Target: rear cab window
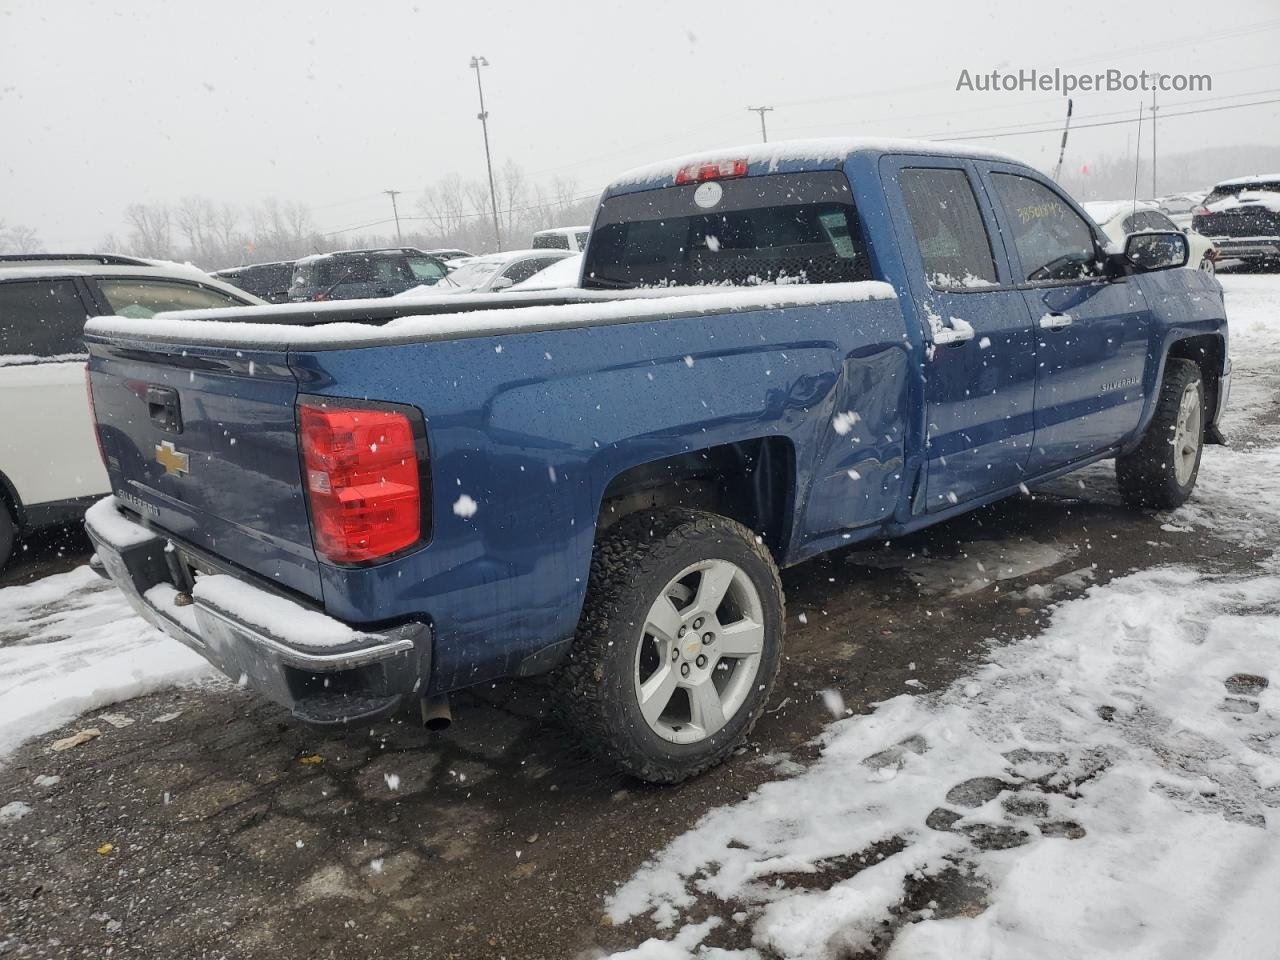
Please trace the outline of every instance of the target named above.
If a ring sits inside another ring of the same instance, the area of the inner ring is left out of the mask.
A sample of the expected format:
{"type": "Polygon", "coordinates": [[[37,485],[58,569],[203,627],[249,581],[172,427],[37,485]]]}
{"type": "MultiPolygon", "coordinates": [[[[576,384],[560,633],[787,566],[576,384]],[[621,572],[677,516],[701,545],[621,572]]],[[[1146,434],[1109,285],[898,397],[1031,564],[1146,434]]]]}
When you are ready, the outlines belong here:
{"type": "Polygon", "coordinates": [[[846,282],[871,279],[870,265],[847,177],[838,171],[780,174],[687,184],[612,197],[602,202],[586,254],[583,287],[600,288],[846,282]]]}
{"type": "Polygon", "coordinates": [[[570,249],[568,237],[563,234],[554,233],[535,235],[532,242],[532,249],[562,249],[566,250],[570,249]]]}
{"type": "Polygon", "coordinates": [[[56,360],[72,360],[84,357],[86,352],[83,342],[83,330],[88,314],[73,280],[55,280],[0,281],[0,366],[14,363],[56,360]]]}

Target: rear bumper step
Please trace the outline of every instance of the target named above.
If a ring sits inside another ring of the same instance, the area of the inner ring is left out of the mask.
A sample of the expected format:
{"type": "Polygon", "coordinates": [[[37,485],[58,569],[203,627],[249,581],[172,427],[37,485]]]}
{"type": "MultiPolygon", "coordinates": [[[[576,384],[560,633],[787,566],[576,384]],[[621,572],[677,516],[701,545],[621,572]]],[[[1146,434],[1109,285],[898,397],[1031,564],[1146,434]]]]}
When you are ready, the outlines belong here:
{"type": "Polygon", "coordinates": [[[284,706],[303,722],[322,727],[342,727],[376,720],[396,711],[406,701],[417,698],[429,679],[431,640],[429,627],[416,622],[373,633],[350,627],[315,610],[244,581],[222,575],[199,579],[191,594],[173,575],[172,554],[182,546],[129,518],[120,511],[113,496],[89,509],[84,524],[96,551],[90,567],[115,583],[142,618],[201,655],[231,679],[284,706]],[[288,637],[278,627],[287,623],[288,637]]]}

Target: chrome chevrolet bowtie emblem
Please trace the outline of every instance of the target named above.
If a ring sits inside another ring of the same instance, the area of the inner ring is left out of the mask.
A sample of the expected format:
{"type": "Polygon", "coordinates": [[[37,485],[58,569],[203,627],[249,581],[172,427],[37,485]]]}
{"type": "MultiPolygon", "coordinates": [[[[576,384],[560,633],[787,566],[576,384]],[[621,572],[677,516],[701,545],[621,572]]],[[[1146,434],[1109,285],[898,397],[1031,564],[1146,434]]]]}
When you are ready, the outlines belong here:
{"type": "Polygon", "coordinates": [[[190,455],[178,451],[171,441],[164,441],[155,446],[155,460],[163,466],[166,474],[177,476],[189,474],[190,455]]]}

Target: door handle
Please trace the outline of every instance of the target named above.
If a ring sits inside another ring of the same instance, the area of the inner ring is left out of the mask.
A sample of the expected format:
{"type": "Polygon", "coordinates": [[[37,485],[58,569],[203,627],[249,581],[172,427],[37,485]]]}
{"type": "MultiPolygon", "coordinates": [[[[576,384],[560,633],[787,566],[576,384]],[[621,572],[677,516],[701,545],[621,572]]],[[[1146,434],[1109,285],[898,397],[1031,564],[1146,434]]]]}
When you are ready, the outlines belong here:
{"type": "Polygon", "coordinates": [[[1057,330],[1065,328],[1073,324],[1073,319],[1070,315],[1062,314],[1050,314],[1043,315],[1039,322],[1040,329],[1049,330],[1057,330]]]}
{"type": "Polygon", "coordinates": [[[961,344],[971,341],[975,336],[975,330],[968,322],[952,316],[949,326],[944,326],[941,319],[931,313],[928,317],[934,346],[947,346],[961,344]]]}

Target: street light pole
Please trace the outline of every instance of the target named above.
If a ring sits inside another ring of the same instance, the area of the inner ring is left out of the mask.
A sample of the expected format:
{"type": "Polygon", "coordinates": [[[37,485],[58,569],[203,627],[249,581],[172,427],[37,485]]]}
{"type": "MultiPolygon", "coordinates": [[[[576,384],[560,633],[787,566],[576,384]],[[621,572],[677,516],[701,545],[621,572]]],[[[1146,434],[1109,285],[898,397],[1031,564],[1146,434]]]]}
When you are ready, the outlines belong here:
{"type": "Polygon", "coordinates": [[[397,241],[399,245],[403,246],[403,240],[401,231],[401,227],[396,198],[402,191],[389,189],[382,192],[390,197],[393,208],[393,213],[395,220],[397,237],[397,241]]]}
{"type": "Polygon", "coordinates": [[[495,240],[497,250],[501,252],[501,239],[496,199],[496,192],[493,173],[489,140],[487,129],[487,120],[488,114],[485,108],[481,80],[480,67],[490,65],[486,58],[482,56],[472,56],[469,67],[475,69],[476,73],[480,107],[478,118],[482,124],[491,201],[495,240]]]}
{"type": "Polygon", "coordinates": [[[760,118],[762,141],[768,143],[765,115],[766,112],[771,112],[774,108],[770,106],[750,107],[749,105],[748,111],[758,113],[760,118]]]}

